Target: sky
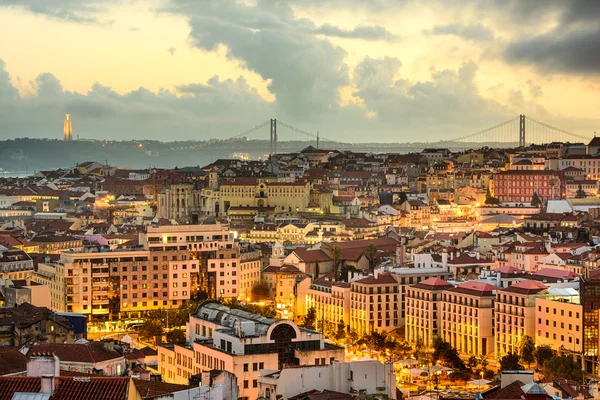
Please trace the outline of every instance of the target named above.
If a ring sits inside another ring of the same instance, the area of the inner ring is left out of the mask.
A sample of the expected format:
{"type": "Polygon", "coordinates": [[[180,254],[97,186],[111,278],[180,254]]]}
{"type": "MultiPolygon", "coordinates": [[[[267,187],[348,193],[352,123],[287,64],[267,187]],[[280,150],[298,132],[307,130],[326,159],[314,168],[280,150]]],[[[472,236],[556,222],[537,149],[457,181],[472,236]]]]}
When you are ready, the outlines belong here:
{"type": "MultiPolygon", "coordinates": [[[[234,136],[273,117],[311,133],[318,131],[323,137],[352,142],[402,142],[447,140],[475,132],[523,114],[574,133],[591,137],[600,124],[600,0],[343,0],[107,0],[0,0],[0,140],[22,137],[62,138],[64,113],[71,113],[74,137],[100,139],[204,140],[234,136]]],[[[299,134],[281,128],[280,140],[302,138],[299,134]]],[[[251,136],[268,139],[268,127],[251,136]]]]}

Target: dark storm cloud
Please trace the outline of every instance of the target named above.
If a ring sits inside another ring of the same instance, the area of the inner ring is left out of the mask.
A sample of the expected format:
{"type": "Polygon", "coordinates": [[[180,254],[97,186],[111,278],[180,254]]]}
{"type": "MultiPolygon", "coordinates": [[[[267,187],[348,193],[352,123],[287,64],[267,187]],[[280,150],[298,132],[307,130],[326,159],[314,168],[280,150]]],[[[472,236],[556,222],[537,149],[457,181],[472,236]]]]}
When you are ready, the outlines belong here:
{"type": "Polygon", "coordinates": [[[440,25],[436,26],[430,31],[427,32],[434,35],[451,35],[460,37],[467,40],[476,41],[491,41],[494,39],[494,35],[493,31],[480,24],[463,25],[459,24],[450,24],[448,25],[440,25]]]}
{"type": "Polygon", "coordinates": [[[100,10],[96,5],[99,1],[73,0],[0,0],[0,7],[11,7],[24,9],[32,13],[46,16],[54,19],[78,23],[96,23],[99,21],[96,18],[90,15],[100,10]]]}
{"type": "Polygon", "coordinates": [[[315,33],[327,36],[344,38],[359,39],[370,41],[378,40],[393,41],[398,40],[399,36],[395,35],[384,27],[380,26],[368,26],[360,25],[350,30],[344,30],[339,27],[328,24],[325,24],[315,29],[315,33]]]}
{"type": "Polygon", "coordinates": [[[509,45],[505,53],[505,58],[509,63],[526,64],[533,65],[544,72],[573,74],[594,75],[600,74],[600,27],[595,28],[583,28],[564,33],[554,31],[553,33],[539,36],[529,39],[514,42],[509,45]]]}

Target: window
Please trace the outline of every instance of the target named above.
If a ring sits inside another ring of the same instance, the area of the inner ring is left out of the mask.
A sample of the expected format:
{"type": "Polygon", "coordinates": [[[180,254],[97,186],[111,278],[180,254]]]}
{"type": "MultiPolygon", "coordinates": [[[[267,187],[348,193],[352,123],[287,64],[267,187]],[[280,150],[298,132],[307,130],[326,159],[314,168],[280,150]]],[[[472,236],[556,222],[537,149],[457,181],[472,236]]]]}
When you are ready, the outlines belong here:
{"type": "Polygon", "coordinates": [[[244,389],[248,389],[249,387],[249,382],[248,380],[244,380],[243,383],[243,387],[244,389]]]}
{"type": "Polygon", "coordinates": [[[258,363],[253,363],[253,371],[257,371],[258,369],[258,363]]]}
{"type": "Polygon", "coordinates": [[[258,387],[258,383],[256,379],[254,380],[253,381],[253,388],[257,388],[258,387]]]}
{"type": "MultiPolygon", "coordinates": [[[[249,365],[248,363],[244,363],[243,366],[243,370],[244,372],[248,372],[249,370],[249,365]]],[[[206,335],[204,334],[203,334],[204,336],[206,335]]]]}

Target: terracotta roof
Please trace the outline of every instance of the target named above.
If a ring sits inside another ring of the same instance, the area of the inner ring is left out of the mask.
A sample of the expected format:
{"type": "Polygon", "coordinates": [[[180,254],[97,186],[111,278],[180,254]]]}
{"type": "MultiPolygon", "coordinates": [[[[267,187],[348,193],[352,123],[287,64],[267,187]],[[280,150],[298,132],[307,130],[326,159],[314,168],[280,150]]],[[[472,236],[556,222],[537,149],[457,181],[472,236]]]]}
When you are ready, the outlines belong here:
{"type": "Polygon", "coordinates": [[[11,400],[15,392],[38,393],[41,388],[41,378],[37,377],[0,377],[0,400],[11,400]]]}
{"type": "Polygon", "coordinates": [[[579,276],[579,275],[573,272],[569,271],[550,268],[544,268],[537,271],[533,275],[541,277],[546,277],[560,279],[565,279],[572,280],[579,276]]]}
{"type": "Polygon", "coordinates": [[[133,379],[132,381],[137,391],[142,398],[143,399],[150,399],[159,396],[170,394],[176,392],[192,389],[193,386],[153,381],[149,381],[138,379],[133,379]]]}
{"type": "Polygon", "coordinates": [[[483,395],[484,399],[493,399],[504,400],[521,399],[524,393],[520,388],[524,385],[522,381],[517,380],[502,388],[483,395]]]}
{"type": "Polygon", "coordinates": [[[291,274],[302,274],[302,273],[296,266],[289,264],[284,264],[280,266],[275,265],[271,265],[266,268],[261,272],[263,273],[270,273],[291,274]]]}
{"type": "Polygon", "coordinates": [[[525,280],[514,284],[504,289],[500,289],[501,291],[517,293],[529,295],[527,294],[534,294],[538,293],[543,290],[547,289],[548,287],[539,282],[531,280],[525,280]]]}
{"type": "Polygon", "coordinates": [[[351,400],[355,397],[353,395],[344,393],[327,390],[319,391],[313,388],[313,390],[299,394],[295,396],[289,398],[289,400],[351,400]]]}
{"type": "Polygon", "coordinates": [[[461,284],[454,288],[448,289],[451,291],[468,294],[479,296],[493,296],[496,289],[496,287],[487,283],[483,282],[473,281],[468,281],[461,284]]]}
{"type": "Polygon", "coordinates": [[[436,290],[452,288],[453,285],[446,281],[442,279],[438,278],[430,278],[411,286],[412,287],[416,288],[432,290],[436,290]]]}
{"type": "Polygon", "coordinates": [[[57,343],[37,343],[32,346],[27,354],[30,355],[36,353],[54,353],[62,361],[70,362],[95,363],[124,357],[116,351],[110,351],[105,348],[103,343],[99,342],[89,342],[84,344],[73,343],[69,344],[57,343]]]}
{"type": "Polygon", "coordinates": [[[293,252],[301,261],[306,262],[322,262],[331,261],[331,257],[329,257],[326,253],[319,249],[315,250],[310,250],[306,248],[301,247],[297,247],[293,252]]]}
{"type": "Polygon", "coordinates": [[[18,347],[9,346],[0,346],[0,376],[8,375],[26,371],[27,369],[27,362],[28,358],[19,351],[18,347]]]}
{"type": "Polygon", "coordinates": [[[392,276],[388,274],[379,274],[377,278],[373,276],[369,276],[356,281],[351,282],[353,283],[357,283],[370,285],[393,284],[397,284],[397,283],[396,279],[392,276]]]}
{"type": "MultiPolygon", "coordinates": [[[[50,400],[79,400],[83,399],[106,400],[123,400],[127,399],[128,393],[128,378],[112,377],[58,377],[56,384],[56,388],[50,400]]],[[[40,380],[40,378],[35,379],[40,380]]]]}
{"type": "Polygon", "coordinates": [[[522,271],[512,266],[506,265],[503,266],[494,270],[494,272],[500,273],[503,275],[515,275],[520,274],[523,272],[522,271]]]}

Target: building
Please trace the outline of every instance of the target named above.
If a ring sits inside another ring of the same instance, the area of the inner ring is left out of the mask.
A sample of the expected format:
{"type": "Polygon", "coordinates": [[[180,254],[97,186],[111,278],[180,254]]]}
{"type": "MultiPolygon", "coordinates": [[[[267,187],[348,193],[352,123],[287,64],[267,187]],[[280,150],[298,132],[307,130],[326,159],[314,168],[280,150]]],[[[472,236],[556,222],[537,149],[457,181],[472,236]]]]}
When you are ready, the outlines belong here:
{"type": "Polygon", "coordinates": [[[496,288],[488,283],[473,281],[467,281],[455,287],[445,290],[442,295],[441,332],[441,337],[463,354],[472,354],[478,356],[494,352],[494,304],[496,288]]]}
{"type": "Polygon", "coordinates": [[[316,313],[317,327],[324,325],[325,328],[336,333],[339,324],[342,320],[347,330],[349,328],[351,317],[351,284],[337,281],[324,277],[313,281],[309,287],[306,297],[306,310],[314,308],[316,313]]]}
{"type": "Polygon", "coordinates": [[[258,381],[261,369],[278,370],[285,366],[328,365],[337,360],[344,360],[344,349],[339,347],[326,344],[321,333],[299,327],[291,320],[275,320],[239,310],[231,309],[212,299],[201,304],[192,316],[186,327],[188,346],[175,346],[174,350],[159,348],[159,370],[167,382],[172,382],[181,379],[187,379],[191,375],[214,369],[226,370],[236,375],[239,387],[239,395],[241,399],[255,399],[258,395],[258,381]],[[169,376],[168,371],[174,371],[174,376],[169,376]]]}
{"type": "Polygon", "coordinates": [[[536,314],[536,333],[535,340],[537,345],[548,345],[555,349],[580,354],[583,347],[581,337],[583,330],[583,307],[580,303],[580,296],[578,290],[571,288],[556,288],[550,287],[545,298],[535,298],[536,314]]]}
{"type": "Polygon", "coordinates": [[[494,174],[493,181],[493,195],[502,202],[530,203],[535,192],[541,201],[562,199],[564,192],[564,181],[560,172],[552,170],[510,170],[494,174]]]}
{"type": "Polygon", "coordinates": [[[438,278],[429,278],[408,288],[406,298],[406,338],[411,344],[420,341],[426,346],[432,346],[434,337],[438,336],[442,333],[441,324],[442,315],[443,293],[454,286],[448,282],[438,278]]]}
{"type": "Polygon", "coordinates": [[[536,299],[539,297],[544,297],[548,287],[540,282],[529,280],[524,280],[505,288],[499,289],[496,293],[496,314],[495,312],[496,323],[495,328],[496,356],[501,357],[509,352],[517,353],[523,337],[528,336],[532,338],[536,338],[536,299]]]}
{"type": "MultiPolygon", "coordinates": [[[[347,394],[363,393],[368,395],[379,394],[386,394],[388,399],[396,399],[396,377],[391,363],[384,363],[374,360],[343,363],[336,361],[327,365],[271,370],[263,369],[258,380],[259,386],[259,396],[273,400],[281,396],[285,399],[313,390],[333,391],[347,394]]],[[[324,398],[338,398],[333,396],[324,398]]]]}
{"type": "Polygon", "coordinates": [[[395,278],[391,275],[386,273],[367,277],[351,282],[351,294],[350,329],[354,331],[360,336],[367,335],[375,331],[382,331],[389,332],[397,328],[399,323],[399,311],[400,307],[399,286],[395,278]]]}
{"type": "Polygon", "coordinates": [[[11,248],[10,249],[0,246],[0,279],[9,279],[14,280],[27,279],[33,275],[34,266],[32,258],[23,250],[11,248]]]}
{"type": "Polygon", "coordinates": [[[600,310],[600,274],[596,271],[591,271],[588,278],[581,280],[580,287],[581,304],[583,308],[583,329],[580,337],[583,344],[584,370],[589,373],[596,375],[598,374],[598,358],[600,346],[600,320],[599,316],[600,310]]]}
{"type": "Polygon", "coordinates": [[[31,357],[37,354],[54,354],[60,361],[60,369],[66,371],[78,372],[88,374],[93,374],[109,376],[120,376],[125,372],[126,362],[125,357],[115,349],[113,341],[108,340],[103,342],[88,342],[83,344],[75,343],[66,344],[64,343],[35,343],[29,350],[27,354],[31,357]]]}
{"type": "Polygon", "coordinates": [[[301,279],[306,275],[295,266],[286,264],[280,266],[274,265],[269,266],[263,270],[261,274],[263,279],[268,283],[277,309],[282,315],[282,317],[290,317],[295,311],[296,296],[295,287],[297,280],[301,279]]]}
{"type": "Polygon", "coordinates": [[[49,343],[73,343],[74,339],[74,328],[67,319],[52,312],[48,309],[43,307],[36,307],[28,303],[24,303],[15,307],[0,309],[0,344],[7,346],[21,346],[33,341],[42,340],[49,343]]]}

